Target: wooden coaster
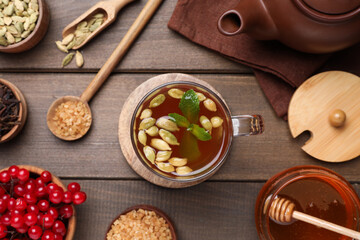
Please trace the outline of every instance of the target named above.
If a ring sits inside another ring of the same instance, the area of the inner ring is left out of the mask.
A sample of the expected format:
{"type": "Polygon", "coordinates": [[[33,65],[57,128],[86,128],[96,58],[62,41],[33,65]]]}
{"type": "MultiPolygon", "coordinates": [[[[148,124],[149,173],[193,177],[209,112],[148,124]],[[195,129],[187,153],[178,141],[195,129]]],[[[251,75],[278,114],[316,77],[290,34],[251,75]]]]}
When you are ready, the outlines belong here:
{"type": "Polygon", "coordinates": [[[338,71],[331,71],[318,74],[310,78],[297,89],[291,100],[288,113],[289,125],[291,133],[294,138],[298,136],[303,132],[307,130],[311,132],[311,137],[302,148],[306,152],[310,155],[318,159],[329,162],[343,162],[360,156],[360,79],[358,76],[349,73],[338,71]],[[333,119],[339,116],[333,111],[342,112],[346,117],[346,121],[344,118],[340,119],[340,124],[334,123],[333,119]]]}
{"type": "Polygon", "coordinates": [[[216,171],[216,170],[204,178],[196,181],[183,182],[179,182],[163,178],[150,171],[142,162],[143,160],[138,157],[132,145],[130,132],[132,116],[137,106],[144,96],[153,89],[166,83],[182,81],[197,83],[211,90],[225,102],[218,92],[210,85],[204,81],[198,79],[189,75],[176,73],[165,74],[154,77],[141,84],[133,91],[125,102],[119,118],[119,128],[118,133],[120,145],[123,153],[128,163],[136,173],[151,183],[161,186],[171,188],[182,188],[192,186],[204,181],[212,176],[216,171]]]}

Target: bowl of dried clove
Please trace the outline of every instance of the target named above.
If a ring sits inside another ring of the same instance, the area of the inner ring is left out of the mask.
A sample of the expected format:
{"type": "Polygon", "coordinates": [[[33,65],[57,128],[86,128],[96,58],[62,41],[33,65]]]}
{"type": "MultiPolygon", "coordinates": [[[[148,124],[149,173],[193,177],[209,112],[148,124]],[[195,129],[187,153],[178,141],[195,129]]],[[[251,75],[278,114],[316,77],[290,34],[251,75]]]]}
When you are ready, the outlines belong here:
{"type": "Polygon", "coordinates": [[[4,0],[0,2],[0,52],[13,53],[19,53],[30,49],[39,43],[46,33],[49,25],[50,15],[48,7],[45,0],[4,0]]]}
{"type": "Polygon", "coordinates": [[[11,83],[3,79],[0,79],[0,143],[8,141],[15,137],[21,130],[26,122],[27,114],[27,105],[25,99],[23,95],[17,87],[11,83]]]}

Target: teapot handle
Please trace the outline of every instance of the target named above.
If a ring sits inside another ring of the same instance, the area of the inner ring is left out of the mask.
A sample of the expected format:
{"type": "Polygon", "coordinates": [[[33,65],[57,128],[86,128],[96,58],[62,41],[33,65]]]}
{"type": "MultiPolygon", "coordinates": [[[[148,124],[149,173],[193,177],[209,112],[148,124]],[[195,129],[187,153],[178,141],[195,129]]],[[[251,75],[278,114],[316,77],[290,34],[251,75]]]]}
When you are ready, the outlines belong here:
{"type": "Polygon", "coordinates": [[[236,116],[232,116],[231,118],[233,127],[233,136],[244,136],[257,135],[263,133],[264,129],[264,127],[263,118],[259,115],[240,115],[236,116]]]}

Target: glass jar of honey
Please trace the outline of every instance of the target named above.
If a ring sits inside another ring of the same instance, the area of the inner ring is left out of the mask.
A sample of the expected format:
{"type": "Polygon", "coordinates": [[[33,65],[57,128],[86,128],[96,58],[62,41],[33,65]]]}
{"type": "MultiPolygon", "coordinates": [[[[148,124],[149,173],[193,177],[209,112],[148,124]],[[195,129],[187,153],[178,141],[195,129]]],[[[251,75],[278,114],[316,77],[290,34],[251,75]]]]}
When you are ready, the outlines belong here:
{"type": "Polygon", "coordinates": [[[259,238],[263,240],[328,240],[350,240],[350,238],[304,222],[296,221],[286,224],[276,222],[269,217],[269,207],[276,197],[280,197],[285,198],[293,202],[296,206],[296,210],[327,221],[355,230],[359,230],[360,200],[352,186],[342,177],[336,173],[328,169],[317,166],[298,166],[286,170],[277,174],[268,180],[261,190],[256,201],[255,214],[255,220],[259,238]]]}

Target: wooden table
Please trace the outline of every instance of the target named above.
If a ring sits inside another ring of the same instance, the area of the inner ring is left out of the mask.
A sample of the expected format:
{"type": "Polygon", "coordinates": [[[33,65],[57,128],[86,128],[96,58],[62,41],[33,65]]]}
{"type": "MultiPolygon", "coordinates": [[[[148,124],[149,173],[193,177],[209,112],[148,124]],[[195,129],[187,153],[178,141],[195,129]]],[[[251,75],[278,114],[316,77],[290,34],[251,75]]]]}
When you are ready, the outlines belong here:
{"type": "Polygon", "coordinates": [[[30,51],[17,55],[0,54],[0,77],[11,81],[21,89],[27,100],[29,107],[29,114],[27,123],[20,135],[10,142],[0,146],[1,167],[17,164],[35,165],[49,170],[67,182],[78,181],[89,196],[86,203],[77,207],[78,218],[75,239],[97,240],[103,238],[109,223],[118,213],[130,206],[137,204],[151,204],[164,210],[173,220],[176,226],[178,235],[180,240],[258,239],[254,221],[254,205],[258,192],[266,180],[276,173],[292,166],[307,164],[324,166],[337,172],[349,180],[358,191],[360,161],[354,160],[339,164],[329,164],[313,159],[301,150],[299,141],[292,139],[286,122],[276,116],[266,99],[250,69],[226,59],[202,47],[195,45],[166,27],[177,0],[166,0],[115,71],[90,103],[94,117],[93,127],[84,139],[74,142],[64,142],[54,137],[46,127],[46,112],[51,103],[59,97],[66,95],[80,95],[115,48],[144,5],[147,0],[138,0],[125,8],[120,14],[117,21],[84,48],[85,66],[81,69],[76,68],[75,63],[63,69],[60,66],[64,54],[57,49],[53,41],[61,39],[61,31],[68,23],[93,5],[97,0],[78,1],[72,0],[47,0],[51,13],[51,22],[47,35],[39,45],[30,51]],[[265,120],[265,132],[262,136],[242,137],[235,139],[230,155],[220,170],[208,181],[187,189],[167,189],[156,186],[143,180],[129,167],[120,150],[117,133],[119,116],[124,102],[132,90],[148,79],[160,73],[177,72],[187,73],[206,81],[216,88],[223,96],[234,114],[261,114],[265,120]]]}

